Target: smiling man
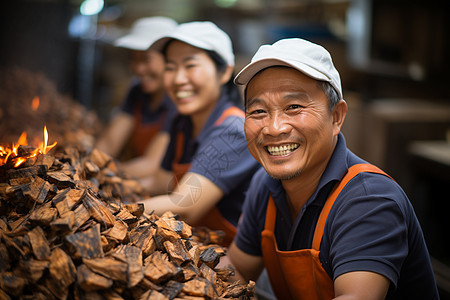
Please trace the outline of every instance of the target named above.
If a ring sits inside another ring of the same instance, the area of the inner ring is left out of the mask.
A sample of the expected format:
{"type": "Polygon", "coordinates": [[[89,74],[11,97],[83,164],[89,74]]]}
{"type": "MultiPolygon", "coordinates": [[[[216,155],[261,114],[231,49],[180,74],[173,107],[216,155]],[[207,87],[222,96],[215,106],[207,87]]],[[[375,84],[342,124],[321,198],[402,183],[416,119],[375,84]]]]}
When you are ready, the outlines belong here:
{"type": "Polygon", "coordinates": [[[263,269],[267,269],[272,287],[278,299],[439,299],[428,252],[421,229],[409,200],[398,184],[380,169],[364,161],[347,149],[344,137],[340,131],[347,112],[347,106],[343,98],[340,78],[329,53],[322,47],[302,39],[285,39],[270,45],[261,46],[248,65],[235,77],[235,84],[245,87],[245,132],[249,150],[253,156],[264,168],[256,173],[249,188],[237,235],[229,249],[229,258],[244,280],[256,280],[263,269]]]}

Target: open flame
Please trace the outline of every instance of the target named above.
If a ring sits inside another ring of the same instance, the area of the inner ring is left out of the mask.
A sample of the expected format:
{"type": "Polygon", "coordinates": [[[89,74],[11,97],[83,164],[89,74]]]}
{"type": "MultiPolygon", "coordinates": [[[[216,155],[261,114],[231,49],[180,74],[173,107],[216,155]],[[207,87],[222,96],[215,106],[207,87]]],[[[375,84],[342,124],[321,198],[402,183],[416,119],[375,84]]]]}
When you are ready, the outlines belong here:
{"type": "Polygon", "coordinates": [[[40,102],[40,100],[38,96],[35,96],[32,101],[32,107],[33,111],[37,110],[39,106],[40,102]]]}
{"type": "Polygon", "coordinates": [[[0,146],[0,166],[5,164],[10,161],[14,162],[14,167],[18,167],[29,158],[35,157],[39,154],[45,154],[57,144],[55,141],[52,145],[48,145],[48,132],[46,126],[44,126],[44,141],[40,143],[38,147],[37,147],[32,151],[24,157],[19,155],[18,150],[20,146],[28,146],[27,136],[26,132],[23,132],[18,139],[17,143],[13,143],[11,147],[7,147],[0,146]]]}

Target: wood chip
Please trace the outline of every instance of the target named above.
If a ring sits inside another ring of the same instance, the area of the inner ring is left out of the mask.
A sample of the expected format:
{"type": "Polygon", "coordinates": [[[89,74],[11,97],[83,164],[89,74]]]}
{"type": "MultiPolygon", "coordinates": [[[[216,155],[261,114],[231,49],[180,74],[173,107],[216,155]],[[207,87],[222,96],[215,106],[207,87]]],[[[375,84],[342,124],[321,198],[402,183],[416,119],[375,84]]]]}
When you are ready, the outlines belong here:
{"type": "Polygon", "coordinates": [[[74,188],[76,185],[73,179],[67,175],[62,172],[56,171],[52,171],[54,172],[47,172],[48,181],[51,183],[55,184],[59,189],[62,189],[70,187],[70,188],[74,188]]]}
{"type": "Polygon", "coordinates": [[[163,294],[157,291],[153,290],[150,290],[143,294],[142,294],[139,300],[168,300],[170,299],[163,294]]]}
{"type": "Polygon", "coordinates": [[[54,232],[63,233],[67,233],[71,232],[74,227],[75,223],[75,213],[72,211],[68,211],[62,215],[58,218],[54,219],[50,224],[54,232]]]}
{"type": "Polygon", "coordinates": [[[114,225],[115,221],[115,218],[105,205],[97,198],[90,192],[87,192],[83,198],[83,204],[86,208],[90,214],[92,218],[93,218],[98,222],[108,228],[114,225]]]}
{"type": "Polygon", "coordinates": [[[50,274],[52,278],[57,279],[60,285],[65,288],[72,284],[76,278],[76,269],[74,264],[72,260],[63,250],[59,248],[55,248],[51,253],[50,259],[49,270],[50,274]]]}
{"type": "Polygon", "coordinates": [[[58,210],[59,214],[61,215],[67,212],[72,210],[76,205],[80,203],[86,191],[85,190],[73,189],[65,189],[61,191],[60,191],[53,197],[52,201],[58,210]]]}
{"type": "Polygon", "coordinates": [[[53,207],[51,207],[51,202],[49,202],[44,205],[38,208],[31,213],[30,216],[29,221],[41,226],[49,226],[52,221],[57,217],[57,209],[53,207]]]}
{"type": "Polygon", "coordinates": [[[113,280],[100,275],[96,273],[91,271],[84,263],[77,268],[77,281],[81,288],[85,291],[91,291],[109,289],[113,284],[113,280]]]}
{"type": "Polygon", "coordinates": [[[107,278],[118,281],[122,283],[127,283],[127,274],[128,264],[112,257],[103,257],[105,258],[89,259],[82,259],[83,263],[88,266],[90,270],[99,274],[107,278]]]}
{"type": "Polygon", "coordinates": [[[19,263],[19,269],[25,274],[27,274],[31,282],[35,283],[41,278],[44,273],[48,268],[49,264],[49,260],[38,260],[32,259],[26,260],[22,259],[19,263]]]}
{"type": "Polygon", "coordinates": [[[132,244],[137,246],[137,247],[141,248],[145,256],[148,256],[154,252],[157,248],[156,242],[153,237],[155,236],[157,230],[150,225],[142,225],[144,226],[139,226],[132,229],[129,235],[130,240],[132,244]]]}
{"type": "Polygon", "coordinates": [[[83,232],[78,232],[74,234],[65,236],[65,239],[71,247],[70,246],[72,258],[73,257],[77,259],[81,258],[90,259],[99,258],[103,258],[104,254],[102,248],[100,238],[100,228],[99,224],[98,224],[83,232]]]}
{"type": "Polygon", "coordinates": [[[214,269],[217,264],[219,263],[220,259],[220,258],[216,251],[215,251],[213,247],[210,247],[201,253],[199,258],[200,260],[200,262],[204,263],[209,267],[212,269],[214,269]]]}
{"type": "Polygon", "coordinates": [[[127,263],[128,265],[127,275],[128,281],[127,287],[130,288],[135,286],[143,279],[144,275],[143,263],[142,252],[140,248],[130,245],[120,245],[117,249],[112,255],[115,258],[123,261],[127,263]]]}
{"type": "Polygon", "coordinates": [[[127,237],[128,231],[128,227],[126,223],[121,220],[118,220],[114,222],[114,226],[102,232],[103,235],[116,240],[117,241],[121,242],[127,237]]]}
{"type": "Polygon", "coordinates": [[[189,295],[211,298],[213,298],[218,295],[216,295],[212,284],[207,280],[203,278],[199,277],[200,278],[195,278],[189,281],[185,282],[181,291],[189,295]]]}
{"type": "Polygon", "coordinates": [[[44,260],[49,258],[51,254],[51,251],[47,240],[43,231],[41,227],[37,226],[27,233],[27,235],[29,238],[32,249],[35,257],[40,260],[44,260]]]}
{"type": "Polygon", "coordinates": [[[181,240],[171,241],[167,240],[163,244],[172,261],[176,262],[180,265],[192,259],[189,253],[186,249],[182,241],[181,240]]]}
{"type": "Polygon", "coordinates": [[[180,272],[179,267],[165,259],[164,258],[160,251],[156,251],[145,260],[144,276],[153,282],[159,284],[173,278],[176,274],[180,272]]]}

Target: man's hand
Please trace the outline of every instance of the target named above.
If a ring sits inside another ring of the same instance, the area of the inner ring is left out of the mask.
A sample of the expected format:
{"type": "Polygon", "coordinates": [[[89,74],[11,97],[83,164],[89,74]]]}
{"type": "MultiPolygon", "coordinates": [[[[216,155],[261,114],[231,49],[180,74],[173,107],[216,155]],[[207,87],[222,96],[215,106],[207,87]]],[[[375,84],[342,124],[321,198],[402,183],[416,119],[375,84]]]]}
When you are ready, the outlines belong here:
{"type": "Polygon", "coordinates": [[[264,262],[262,256],[258,256],[250,255],[244,252],[238,248],[234,242],[230,246],[227,255],[231,263],[236,270],[236,279],[243,280],[246,282],[250,280],[256,281],[261,273],[264,267],[264,262]]]}

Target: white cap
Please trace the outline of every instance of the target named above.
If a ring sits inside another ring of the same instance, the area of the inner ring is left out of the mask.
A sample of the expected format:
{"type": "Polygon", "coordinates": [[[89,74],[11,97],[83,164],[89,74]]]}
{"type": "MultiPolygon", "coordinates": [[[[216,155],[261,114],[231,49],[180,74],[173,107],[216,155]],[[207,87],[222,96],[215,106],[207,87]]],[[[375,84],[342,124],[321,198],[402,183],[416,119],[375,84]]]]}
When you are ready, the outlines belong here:
{"type": "Polygon", "coordinates": [[[195,22],[191,22],[180,24],[177,28],[154,43],[151,48],[160,51],[162,51],[165,46],[172,38],[183,42],[198,48],[215,52],[230,66],[234,66],[234,56],[231,39],[227,34],[213,23],[208,21],[201,22],[197,21],[195,22]]]}
{"type": "Polygon", "coordinates": [[[327,50],[321,46],[305,40],[297,38],[289,38],[280,40],[271,45],[262,45],[257,51],[249,64],[242,69],[234,79],[235,84],[246,86],[253,77],[260,71],[268,67],[275,66],[285,66],[293,68],[316,80],[329,82],[335,89],[341,99],[343,98],[340,76],[333,64],[331,56],[327,50]]]}
{"type": "Polygon", "coordinates": [[[155,17],[148,17],[139,19],[135,21],[129,33],[128,34],[117,39],[114,44],[116,46],[134,50],[138,50],[143,51],[148,49],[154,41],[165,35],[175,29],[178,24],[172,19],[167,17],[157,16],[155,17]]]}

